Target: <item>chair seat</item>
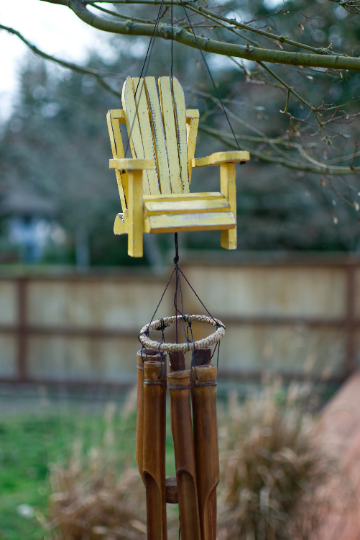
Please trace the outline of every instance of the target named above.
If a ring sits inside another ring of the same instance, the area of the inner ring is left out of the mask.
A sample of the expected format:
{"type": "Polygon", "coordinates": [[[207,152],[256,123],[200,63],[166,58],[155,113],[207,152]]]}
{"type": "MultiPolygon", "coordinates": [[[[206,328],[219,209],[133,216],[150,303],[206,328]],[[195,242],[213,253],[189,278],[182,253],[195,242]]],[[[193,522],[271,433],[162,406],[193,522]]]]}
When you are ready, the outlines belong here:
{"type": "Polygon", "coordinates": [[[167,214],[193,214],[200,213],[223,212],[228,212],[232,210],[229,203],[223,195],[221,198],[212,199],[178,200],[177,199],[162,201],[145,201],[144,204],[145,217],[167,214]]]}
{"type": "Polygon", "coordinates": [[[236,219],[233,212],[229,211],[221,212],[204,212],[171,214],[151,215],[146,218],[144,224],[144,232],[149,233],[176,232],[198,230],[198,231],[215,230],[227,230],[236,228],[236,219]]]}
{"type": "MultiPolygon", "coordinates": [[[[152,233],[175,232],[198,230],[227,230],[236,228],[236,219],[229,203],[221,192],[209,192],[204,193],[157,195],[157,196],[150,195],[144,196],[143,207],[144,205],[144,233],[152,233]]],[[[123,234],[127,232],[127,217],[123,214],[117,214],[114,226],[114,234],[123,234]]]]}

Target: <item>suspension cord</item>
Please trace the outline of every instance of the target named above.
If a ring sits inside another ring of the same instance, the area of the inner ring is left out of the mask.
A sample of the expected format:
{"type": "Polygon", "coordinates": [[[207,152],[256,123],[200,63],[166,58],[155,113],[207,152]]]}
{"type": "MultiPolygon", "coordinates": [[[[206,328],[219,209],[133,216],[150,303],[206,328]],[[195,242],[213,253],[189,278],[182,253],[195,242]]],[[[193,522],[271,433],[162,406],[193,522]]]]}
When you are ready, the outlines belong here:
{"type": "MultiPolygon", "coordinates": [[[[161,17],[164,4],[164,0],[162,0],[157,16],[154,27],[152,36],[151,37],[145,57],[142,67],[140,75],[136,88],[134,97],[136,102],[137,93],[142,77],[145,79],[148,69],[158,28],[159,22],[161,17]]],[[[134,118],[130,130],[127,144],[125,152],[125,158],[129,149],[131,137],[135,122],[137,118],[139,104],[144,87],[144,82],[141,87],[140,95],[137,100],[136,108],[134,118]]]]}
{"type": "Polygon", "coordinates": [[[237,146],[240,151],[241,149],[238,140],[235,133],[228,115],[225,108],[220,95],[217,88],[209,67],[199,43],[198,39],[193,27],[189,16],[185,6],[183,0],[179,0],[182,6],[186,17],[197,45],[200,53],[205,65],[213,85],[220,104],[228,123],[235,141],[237,146]]]}

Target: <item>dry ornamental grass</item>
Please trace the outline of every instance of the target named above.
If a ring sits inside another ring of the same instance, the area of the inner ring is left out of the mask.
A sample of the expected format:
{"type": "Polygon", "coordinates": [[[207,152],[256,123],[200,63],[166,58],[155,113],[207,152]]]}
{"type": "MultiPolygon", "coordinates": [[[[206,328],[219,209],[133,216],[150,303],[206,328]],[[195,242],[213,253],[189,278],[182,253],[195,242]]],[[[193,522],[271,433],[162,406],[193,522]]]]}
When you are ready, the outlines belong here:
{"type": "Polygon", "coordinates": [[[219,538],[236,540],[308,540],[315,537],[324,515],[332,509],[330,482],[337,482],[337,489],[343,489],[345,502],[351,495],[340,485],[344,483],[337,459],[324,448],[315,430],[310,414],[305,414],[297,402],[296,387],[291,387],[285,404],[276,403],[276,388],[270,386],[259,396],[249,399],[240,407],[235,396],[230,397],[229,409],[220,431],[221,451],[221,480],[219,492],[219,538]]]}
{"type": "MultiPolygon", "coordinates": [[[[325,514],[335,508],[330,494],[335,490],[341,491],[343,504],[350,503],[349,481],[340,470],[337,459],[325,450],[315,430],[311,415],[304,412],[303,387],[291,387],[284,402],[279,404],[276,398],[280,389],[270,385],[260,394],[239,406],[236,395],[230,397],[228,409],[219,415],[221,481],[218,490],[218,540],[313,540],[325,514]]],[[[86,454],[81,450],[81,444],[76,444],[68,462],[54,465],[51,471],[50,521],[47,525],[51,540],[146,540],[146,526],[145,490],[137,470],[120,466],[116,453],[109,451],[114,440],[111,408],[106,417],[107,427],[103,443],[86,454]]],[[[169,540],[179,537],[178,519],[172,507],[168,516],[169,540]]]]}
{"type": "MultiPolygon", "coordinates": [[[[119,463],[114,436],[114,406],[110,403],[105,413],[106,431],[102,443],[96,448],[92,448],[88,453],[84,453],[81,442],[76,441],[67,463],[56,463],[51,468],[50,481],[52,494],[50,498],[50,520],[47,524],[47,529],[51,531],[53,540],[144,540],[146,536],[144,487],[137,470],[119,463]]],[[[129,404],[125,404],[124,412],[129,404]]]]}

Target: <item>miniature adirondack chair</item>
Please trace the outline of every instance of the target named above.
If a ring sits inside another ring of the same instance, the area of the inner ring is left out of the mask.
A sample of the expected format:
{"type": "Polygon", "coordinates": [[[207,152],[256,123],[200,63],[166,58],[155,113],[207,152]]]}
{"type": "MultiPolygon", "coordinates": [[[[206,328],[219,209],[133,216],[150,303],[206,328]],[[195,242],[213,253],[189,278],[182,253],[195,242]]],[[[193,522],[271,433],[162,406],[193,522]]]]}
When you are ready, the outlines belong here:
{"type": "Polygon", "coordinates": [[[194,158],[199,118],[199,110],[186,110],[183,90],[177,79],[168,77],[159,77],[159,94],[153,77],[126,79],[122,92],[123,109],[108,111],[107,119],[113,156],[109,163],[111,168],[115,169],[123,213],[117,215],[114,224],[115,235],[128,234],[128,254],[133,257],[143,257],[143,234],[189,231],[221,230],[221,246],[227,249],[237,249],[236,228],[236,190],[235,163],[250,160],[249,152],[243,151],[219,152],[204,158],[194,158]],[[220,192],[189,193],[192,168],[220,165],[220,192]],[[125,122],[133,158],[126,160],[120,127],[125,122]]]}

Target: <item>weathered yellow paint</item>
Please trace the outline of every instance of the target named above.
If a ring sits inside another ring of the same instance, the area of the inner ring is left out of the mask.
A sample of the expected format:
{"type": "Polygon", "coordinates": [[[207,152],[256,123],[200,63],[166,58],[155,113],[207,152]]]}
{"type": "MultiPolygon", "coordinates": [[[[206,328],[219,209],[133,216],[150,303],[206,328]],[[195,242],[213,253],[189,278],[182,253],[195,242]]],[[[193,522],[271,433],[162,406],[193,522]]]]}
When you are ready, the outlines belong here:
{"type": "Polygon", "coordinates": [[[118,235],[127,234],[127,225],[128,221],[127,217],[128,216],[124,217],[124,213],[118,213],[115,219],[113,230],[115,235],[118,235]]]}
{"type": "MultiPolygon", "coordinates": [[[[122,101],[124,109],[126,113],[126,125],[131,151],[134,158],[144,159],[145,157],[142,141],[140,127],[138,119],[134,94],[132,80],[129,76],[124,83],[122,94],[122,101]]],[[[150,195],[150,188],[148,175],[147,171],[143,176],[143,192],[150,195]]]]}
{"type": "Polygon", "coordinates": [[[153,159],[141,159],[131,158],[127,159],[109,159],[109,168],[113,169],[124,170],[155,170],[155,163],[153,159]]]}
{"type": "Polygon", "coordinates": [[[158,233],[171,232],[211,230],[219,230],[232,228],[236,228],[236,221],[233,212],[210,212],[208,213],[199,213],[187,214],[189,213],[170,215],[157,215],[145,217],[145,231],[148,232],[158,233]]]}
{"type": "Polygon", "coordinates": [[[134,257],[143,257],[143,234],[184,231],[221,230],[221,246],[227,249],[236,249],[236,190],[235,163],[250,160],[249,152],[240,151],[218,152],[204,158],[194,159],[200,112],[191,109],[185,110],[184,94],[178,81],[173,78],[173,88],[169,77],[159,77],[159,95],[154,78],[134,79],[128,78],[125,82],[122,93],[123,109],[110,110],[107,116],[113,158],[108,165],[116,171],[123,213],[116,216],[113,232],[118,235],[128,234],[128,254],[134,257]],[[221,192],[189,193],[192,167],[220,165],[220,178],[221,192]],[[125,159],[120,124],[126,122],[133,158],[125,159]]]}
{"type": "Polygon", "coordinates": [[[128,233],[128,254],[133,257],[143,257],[143,210],[142,189],[143,173],[139,170],[128,171],[128,177],[129,183],[128,187],[129,197],[129,211],[127,227],[128,233]]]}
{"type": "Polygon", "coordinates": [[[186,122],[190,122],[192,118],[199,118],[199,110],[195,109],[187,109],[186,112],[186,122]]]}
{"type": "Polygon", "coordinates": [[[144,202],[145,211],[145,215],[177,214],[194,213],[202,213],[218,211],[219,212],[224,212],[232,210],[227,200],[223,197],[222,199],[208,200],[204,199],[181,201],[176,200],[172,201],[152,202],[144,202]]]}
{"type": "Polygon", "coordinates": [[[180,194],[156,195],[144,195],[143,198],[144,202],[163,202],[176,200],[177,201],[207,200],[222,199],[224,198],[223,194],[219,192],[197,192],[193,193],[180,194]]]}
{"type": "Polygon", "coordinates": [[[181,174],[179,160],[175,120],[174,113],[173,100],[169,77],[159,77],[159,90],[166,142],[170,175],[171,191],[174,193],[179,193],[183,192],[180,175],[181,174]]]}
{"type": "Polygon", "coordinates": [[[246,151],[232,151],[228,152],[218,152],[206,157],[202,158],[197,158],[192,160],[192,167],[199,167],[219,165],[223,163],[229,162],[234,163],[246,161],[250,160],[250,154],[246,151]]]}
{"type": "Polygon", "coordinates": [[[158,93],[154,77],[146,77],[145,82],[152,129],[156,152],[157,165],[158,175],[160,187],[160,191],[162,194],[171,193],[170,177],[164,129],[163,124],[158,93]]]}
{"type": "Polygon", "coordinates": [[[189,186],[191,185],[192,167],[192,161],[194,157],[195,153],[196,143],[198,130],[199,118],[199,110],[187,110],[186,113],[187,140],[188,154],[188,170],[189,186]]]}
{"type": "MultiPolygon", "coordinates": [[[[235,163],[227,163],[220,165],[220,179],[221,191],[229,203],[236,220],[236,180],[235,163]]],[[[225,230],[221,231],[221,246],[226,249],[233,250],[237,248],[237,230],[236,228],[232,230],[225,230]]]]}
{"type": "Polygon", "coordinates": [[[111,119],[116,119],[120,122],[118,123],[126,123],[126,114],[124,110],[122,109],[114,109],[110,111],[109,112],[111,116],[111,119]]]}
{"type": "MultiPolygon", "coordinates": [[[[119,121],[115,119],[113,120],[111,115],[112,111],[109,111],[106,116],[111,146],[112,152],[114,158],[124,158],[124,151],[121,134],[119,126],[119,121]]],[[[119,193],[120,198],[123,211],[126,210],[127,184],[127,174],[125,171],[122,175],[120,171],[116,171],[116,177],[119,193]]]]}
{"type": "MultiPolygon", "coordinates": [[[[156,160],[152,129],[150,124],[149,109],[147,101],[144,79],[139,80],[139,78],[132,78],[135,101],[137,105],[137,114],[139,121],[141,133],[141,141],[144,152],[145,159],[156,160]]],[[[160,190],[156,168],[154,170],[148,171],[148,175],[150,191],[152,194],[160,193],[160,190]]]]}
{"type": "Polygon", "coordinates": [[[173,88],[173,95],[175,116],[177,131],[177,145],[179,156],[180,168],[181,174],[182,192],[185,193],[189,192],[188,162],[187,143],[186,116],[185,103],[185,99],[183,90],[177,79],[173,78],[172,82],[173,88]]]}

